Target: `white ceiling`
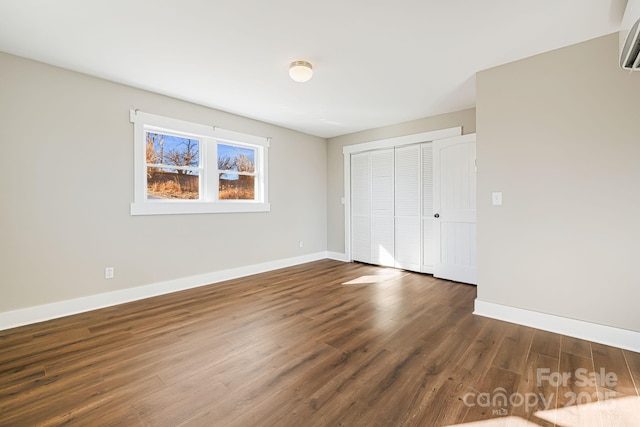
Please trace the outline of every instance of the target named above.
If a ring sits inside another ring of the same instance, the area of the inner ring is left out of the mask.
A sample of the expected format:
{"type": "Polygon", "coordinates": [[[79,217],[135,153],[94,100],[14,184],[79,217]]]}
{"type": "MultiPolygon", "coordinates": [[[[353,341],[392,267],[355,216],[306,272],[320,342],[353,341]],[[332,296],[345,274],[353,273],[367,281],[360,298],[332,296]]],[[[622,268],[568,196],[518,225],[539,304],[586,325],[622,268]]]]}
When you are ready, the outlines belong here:
{"type": "Polygon", "coordinates": [[[330,137],[475,106],[475,73],[480,70],[618,31],[626,0],[155,0],[0,0],[0,51],[36,60],[323,137],[330,137]],[[294,83],[288,76],[288,64],[294,60],[308,60],[314,65],[314,76],[309,83],[294,83]]]}

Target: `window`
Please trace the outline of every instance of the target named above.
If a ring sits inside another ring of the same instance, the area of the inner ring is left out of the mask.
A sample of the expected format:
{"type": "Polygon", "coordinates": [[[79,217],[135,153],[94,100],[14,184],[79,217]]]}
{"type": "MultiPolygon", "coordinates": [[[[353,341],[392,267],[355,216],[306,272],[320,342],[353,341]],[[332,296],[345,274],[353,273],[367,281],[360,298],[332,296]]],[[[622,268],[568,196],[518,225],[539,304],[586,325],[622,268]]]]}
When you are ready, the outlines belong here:
{"type": "Polygon", "coordinates": [[[130,119],[134,126],[135,195],[131,208],[131,215],[204,213],[229,212],[257,212],[270,210],[267,195],[267,164],[269,143],[268,139],[137,111],[131,111],[130,119]]]}
{"type": "Polygon", "coordinates": [[[145,130],[146,167],[146,200],[170,200],[174,199],[191,200],[200,200],[200,177],[202,173],[202,166],[200,162],[200,139],[192,137],[151,130],[145,130]]]}
{"type": "Polygon", "coordinates": [[[255,178],[256,174],[255,163],[255,149],[241,146],[219,143],[217,146],[217,159],[219,179],[218,192],[218,199],[223,200],[255,200],[255,178]]]}

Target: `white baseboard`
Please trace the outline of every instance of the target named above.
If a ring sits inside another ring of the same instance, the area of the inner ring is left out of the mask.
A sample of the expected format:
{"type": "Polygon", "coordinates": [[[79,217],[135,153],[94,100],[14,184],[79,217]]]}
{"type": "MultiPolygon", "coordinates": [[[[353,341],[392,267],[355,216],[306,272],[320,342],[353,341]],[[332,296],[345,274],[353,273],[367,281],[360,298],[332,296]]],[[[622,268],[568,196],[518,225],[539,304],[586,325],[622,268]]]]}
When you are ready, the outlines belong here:
{"type": "Polygon", "coordinates": [[[483,301],[476,299],[474,314],[518,324],[603,344],[630,350],[636,352],[640,352],[640,332],[603,325],[519,308],[483,301]]]}
{"type": "Polygon", "coordinates": [[[94,295],[11,311],[0,313],[0,331],[16,327],[35,323],[93,310],[160,295],[202,286],[264,272],[328,258],[326,251],[297,257],[219,271],[172,280],[116,291],[94,295]]]}
{"type": "Polygon", "coordinates": [[[327,251],[326,254],[326,258],[339,261],[348,262],[350,261],[347,257],[345,253],[341,253],[329,251],[327,251]]]}

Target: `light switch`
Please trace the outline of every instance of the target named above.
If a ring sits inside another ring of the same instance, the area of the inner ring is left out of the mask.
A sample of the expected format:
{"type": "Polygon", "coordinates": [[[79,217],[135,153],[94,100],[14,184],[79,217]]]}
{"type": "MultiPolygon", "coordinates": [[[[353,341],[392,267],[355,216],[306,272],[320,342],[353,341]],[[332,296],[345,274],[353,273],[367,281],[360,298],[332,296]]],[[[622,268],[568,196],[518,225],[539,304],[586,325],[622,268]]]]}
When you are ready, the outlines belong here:
{"type": "Polygon", "coordinates": [[[492,203],[495,207],[496,206],[502,205],[502,192],[493,192],[492,195],[492,203]]]}

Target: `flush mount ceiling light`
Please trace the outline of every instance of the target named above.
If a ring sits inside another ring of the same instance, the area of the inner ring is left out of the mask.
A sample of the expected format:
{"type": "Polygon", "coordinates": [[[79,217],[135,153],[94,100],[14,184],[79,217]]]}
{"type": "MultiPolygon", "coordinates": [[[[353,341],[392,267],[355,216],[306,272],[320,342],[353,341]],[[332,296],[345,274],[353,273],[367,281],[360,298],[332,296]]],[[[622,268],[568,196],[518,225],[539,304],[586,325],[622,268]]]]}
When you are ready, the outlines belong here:
{"type": "Polygon", "coordinates": [[[310,80],[313,74],[313,67],[309,62],[305,61],[295,61],[290,64],[289,70],[289,74],[292,79],[297,82],[306,82],[310,80]]]}

